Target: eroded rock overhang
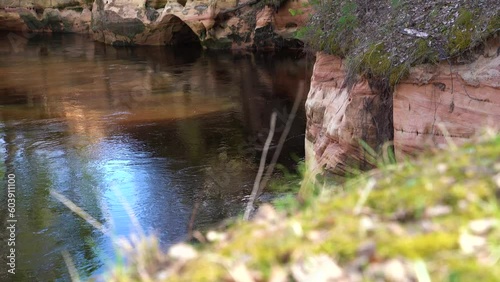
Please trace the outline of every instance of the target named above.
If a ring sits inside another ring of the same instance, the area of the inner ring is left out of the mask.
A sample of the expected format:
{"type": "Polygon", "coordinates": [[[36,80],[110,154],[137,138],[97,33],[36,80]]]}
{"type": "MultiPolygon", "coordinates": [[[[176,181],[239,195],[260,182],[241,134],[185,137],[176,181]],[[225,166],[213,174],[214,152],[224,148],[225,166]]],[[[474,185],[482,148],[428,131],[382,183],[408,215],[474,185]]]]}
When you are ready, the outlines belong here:
{"type": "Polygon", "coordinates": [[[28,32],[64,32],[90,34],[94,40],[113,45],[177,45],[197,43],[211,49],[257,49],[302,48],[302,42],[295,38],[296,30],[305,25],[311,10],[307,0],[292,0],[284,2],[279,7],[266,5],[254,0],[228,0],[224,1],[206,0],[195,1],[189,0],[100,0],[90,1],[82,0],[76,1],[62,0],[26,2],[13,1],[12,6],[0,6],[0,29],[28,32]],[[301,14],[293,15],[288,11],[301,9],[301,14]]]}

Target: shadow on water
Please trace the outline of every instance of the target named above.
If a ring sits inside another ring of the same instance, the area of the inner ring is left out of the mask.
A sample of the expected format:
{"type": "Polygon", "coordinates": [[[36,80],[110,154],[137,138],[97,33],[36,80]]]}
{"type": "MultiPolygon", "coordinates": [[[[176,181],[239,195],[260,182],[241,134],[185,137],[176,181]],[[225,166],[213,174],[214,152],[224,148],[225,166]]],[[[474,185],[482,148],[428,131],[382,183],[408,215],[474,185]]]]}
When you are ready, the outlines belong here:
{"type": "MultiPolygon", "coordinates": [[[[192,47],[175,48],[155,47],[117,48],[93,42],[84,37],[71,35],[39,36],[13,46],[7,35],[1,34],[0,39],[0,151],[6,173],[15,173],[17,182],[16,199],[18,224],[17,243],[17,279],[27,281],[68,280],[68,274],[60,252],[67,249],[75,261],[82,278],[102,272],[107,261],[112,261],[114,252],[111,240],[101,234],[49,195],[50,188],[63,194],[111,229],[116,236],[126,236],[135,230],[115,190],[122,194],[145,230],[156,232],[165,247],[185,238],[194,202],[200,202],[195,228],[204,228],[240,212],[254,179],[261,150],[267,135],[271,111],[279,112],[277,132],[283,129],[301,80],[308,82],[311,72],[311,62],[305,55],[296,53],[248,53],[208,52],[192,47]]],[[[292,129],[279,162],[293,166],[291,155],[303,156],[305,117],[302,109],[292,129]]],[[[6,192],[1,192],[1,201],[6,203],[6,192]]],[[[1,214],[7,214],[4,205],[0,205],[1,214]]],[[[6,230],[2,228],[1,238],[6,238],[6,230]]]]}

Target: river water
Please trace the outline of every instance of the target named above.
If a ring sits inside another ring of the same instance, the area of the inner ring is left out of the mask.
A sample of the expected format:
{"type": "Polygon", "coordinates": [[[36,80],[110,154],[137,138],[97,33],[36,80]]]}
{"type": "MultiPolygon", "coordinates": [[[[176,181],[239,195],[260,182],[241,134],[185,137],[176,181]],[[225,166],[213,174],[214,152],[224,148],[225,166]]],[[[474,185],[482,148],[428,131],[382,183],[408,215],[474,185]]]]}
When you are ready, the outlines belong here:
{"type": "MultiPolygon", "coordinates": [[[[61,252],[67,250],[75,263],[81,277],[86,278],[100,274],[115,260],[113,242],[50,195],[50,190],[62,194],[110,229],[114,236],[128,236],[140,228],[132,223],[130,214],[137,218],[143,230],[157,233],[164,248],[186,237],[193,207],[199,204],[194,223],[195,228],[202,229],[241,212],[254,180],[261,151],[268,132],[270,115],[273,110],[278,112],[277,133],[281,131],[297,93],[299,82],[303,80],[307,87],[311,71],[311,62],[306,56],[295,53],[263,54],[207,52],[195,47],[169,48],[161,47],[117,48],[93,42],[85,37],[73,35],[38,36],[26,41],[22,35],[0,34],[0,156],[2,160],[0,173],[14,173],[16,178],[16,281],[66,281],[69,277],[61,252]]],[[[279,161],[287,165],[293,164],[293,156],[302,157],[305,121],[302,109],[293,126],[279,161]]],[[[3,176],[0,210],[2,214],[2,239],[6,239],[6,182],[3,176]]],[[[3,240],[0,280],[4,281],[6,244],[3,240]]]]}

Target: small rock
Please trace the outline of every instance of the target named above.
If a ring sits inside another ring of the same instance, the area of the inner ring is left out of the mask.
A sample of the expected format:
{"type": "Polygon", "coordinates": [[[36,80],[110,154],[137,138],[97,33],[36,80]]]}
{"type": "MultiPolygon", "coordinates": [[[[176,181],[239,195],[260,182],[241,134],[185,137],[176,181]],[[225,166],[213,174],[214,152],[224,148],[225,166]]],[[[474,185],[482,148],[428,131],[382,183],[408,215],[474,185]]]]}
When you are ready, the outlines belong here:
{"type": "Polygon", "coordinates": [[[485,235],[498,225],[498,220],[489,218],[491,219],[482,219],[471,221],[469,224],[469,228],[472,233],[476,235],[485,235]]]}
{"type": "Polygon", "coordinates": [[[197,251],[191,246],[184,243],[181,243],[174,245],[169,249],[168,254],[171,258],[177,259],[183,261],[185,261],[193,259],[197,257],[198,255],[197,251]]]}
{"type": "Polygon", "coordinates": [[[459,241],[460,247],[464,254],[472,254],[478,251],[486,245],[486,238],[479,236],[473,235],[466,232],[463,232],[460,236],[459,241]]]}
{"type": "Polygon", "coordinates": [[[266,203],[260,206],[255,215],[254,220],[256,222],[261,223],[277,221],[279,217],[278,214],[272,205],[266,203]]]}
{"type": "Polygon", "coordinates": [[[468,206],[469,205],[467,201],[465,200],[461,200],[458,202],[458,206],[460,210],[465,210],[468,206]]]}
{"type": "Polygon", "coordinates": [[[288,280],[288,274],[282,267],[276,266],[272,268],[271,273],[269,280],[269,282],[287,282],[288,280]]]}
{"type": "Polygon", "coordinates": [[[493,177],[493,179],[494,181],[497,186],[497,188],[500,188],[500,173],[496,175],[493,177]]]}
{"type": "Polygon", "coordinates": [[[241,263],[239,263],[229,269],[229,272],[231,276],[235,282],[253,282],[255,281],[245,265],[241,263]]]}
{"type": "Polygon", "coordinates": [[[325,241],[328,237],[328,233],[327,231],[323,231],[313,230],[309,232],[308,232],[306,236],[308,240],[309,240],[315,243],[319,243],[325,241]]]}
{"type": "Polygon", "coordinates": [[[301,260],[293,265],[292,265],[291,269],[292,275],[295,280],[299,282],[306,282],[315,281],[320,282],[333,281],[337,281],[343,278],[344,274],[342,269],[328,256],[323,254],[321,255],[310,257],[304,260],[301,260]]]}
{"type": "Polygon", "coordinates": [[[452,209],[450,206],[443,205],[439,205],[437,206],[429,207],[425,209],[425,216],[428,217],[437,217],[447,215],[451,213],[452,209]]]}
{"type": "Polygon", "coordinates": [[[294,221],[291,223],[291,227],[292,229],[294,234],[298,237],[302,237],[304,234],[302,226],[298,221],[294,221]]]}
{"type": "Polygon", "coordinates": [[[445,164],[443,163],[439,163],[441,164],[438,164],[436,168],[437,168],[438,172],[442,174],[446,172],[448,168],[449,167],[445,164]]]}
{"type": "Polygon", "coordinates": [[[224,241],[227,239],[227,235],[226,233],[222,233],[211,230],[206,234],[206,238],[209,242],[220,241],[224,241]]]}
{"type": "Polygon", "coordinates": [[[427,233],[436,231],[437,229],[438,231],[438,226],[435,224],[430,220],[423,220],[420,222],[421,228],[422,226],[423,231],[427,233]]]}
{"type": "Polygon", "coordinates": [[[406,231],[405,230],[400,224],[396,223],[390,223],[388,224],[387,225],[387,229],[393,234],[397,236],[402,236],[406,235],[406,231]]]}
{"type": "Polygon", "coordinates": [[[366,242],[360,245],[358,249],[357,250],[357,256],[360,257],[372,258],[375,254],[376,250],[376,245],[375,243],[370,241],[371,242],[366,242]]]}
{"type": "Polygon", "coordinates": [[[410,276],[405,266],[400,260],[396,259],[392,259],[390,260],[384,264],[383,272],[385,277],[387,281],[400,282],[407,281],[411,281],[410,276]]]}
{"type": "Polygon", "coordinates": [[[360,228],[364,233],[368,233],[372,232],[375,228],[375,223],[371,218],[367,216],[363,216],[360,221],[360,228]]]}

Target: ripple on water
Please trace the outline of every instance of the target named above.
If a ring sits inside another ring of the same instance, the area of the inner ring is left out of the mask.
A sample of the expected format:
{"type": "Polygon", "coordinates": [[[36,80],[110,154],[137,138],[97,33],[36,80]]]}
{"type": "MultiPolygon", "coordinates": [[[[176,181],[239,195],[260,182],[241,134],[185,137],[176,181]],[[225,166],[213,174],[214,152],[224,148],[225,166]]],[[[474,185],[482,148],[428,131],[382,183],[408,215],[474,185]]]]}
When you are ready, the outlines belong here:
{"type": "MultiPolygon", "coordinates": [[[[48,281],[69,279],[60,251],[66,249],[70,252],[83,278],[102,272],[105,261],[113,260],[113,243],[51,197],[49,190],[58,191],[112,230],[114,235],[126,236],[135,230],[130,215],[135,216],[145,230],[155,231],[165,246],[185,238],[194,204],[199,204],[195,222],[196,228],[203,228],[241,211],[243,198],[250,189],[254,179],[259,153],[255,148],[258,137],[266,135],[271,111],[284,112],[290,109],[299,81],[311,75],[303,62],[292,57],[261,54],[202,53],[198,51],[161,48],[117,48],[92,42],[82,37],[53,35],[47,38],[34,39],[16,53],[2,53],[0,89],[0,153],[8,169],[16,173],[23,199],[18,206],[24,223],[19,233],[20,251],[24,258],[18,268],[28,279],[48,281]],[[45,56],[39,56],[41,48],[45,48],[45,56]]],[[[287,143],[284,155],[288,157],[286,150],[301,153],[303,139],[295,138],[296,143],[287,143]]],[[[291,135],[304,134],[304,122],[294,124],[291,135]]],[[[0,43],[8,43],[8,39],[0,37],[0,43]]]]}

